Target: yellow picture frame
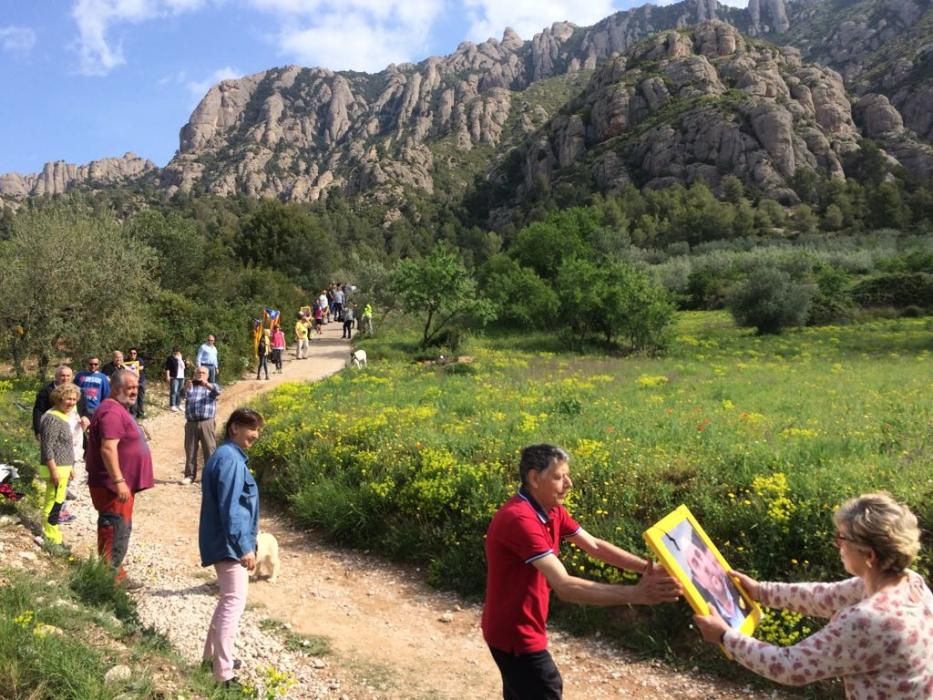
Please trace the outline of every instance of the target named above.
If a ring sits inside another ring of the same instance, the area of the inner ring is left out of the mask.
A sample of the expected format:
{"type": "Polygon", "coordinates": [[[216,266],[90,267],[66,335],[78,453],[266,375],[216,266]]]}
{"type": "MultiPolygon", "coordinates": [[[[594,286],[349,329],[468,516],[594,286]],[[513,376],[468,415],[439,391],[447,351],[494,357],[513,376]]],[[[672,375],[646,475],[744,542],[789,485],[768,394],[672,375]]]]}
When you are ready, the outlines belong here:
{"type": "Polygon", "coordinates": [[[664,569],[682,584],[685,598],[695,612],[701,615],[711,614],[711,606],[717,610],[730,627],[751,636],[761,620],[762,614],[760,607],[739,584],[728,576],[731,567],[700,525],[686,505],[681,505],[643,533],[646,543],[664,569]]]}

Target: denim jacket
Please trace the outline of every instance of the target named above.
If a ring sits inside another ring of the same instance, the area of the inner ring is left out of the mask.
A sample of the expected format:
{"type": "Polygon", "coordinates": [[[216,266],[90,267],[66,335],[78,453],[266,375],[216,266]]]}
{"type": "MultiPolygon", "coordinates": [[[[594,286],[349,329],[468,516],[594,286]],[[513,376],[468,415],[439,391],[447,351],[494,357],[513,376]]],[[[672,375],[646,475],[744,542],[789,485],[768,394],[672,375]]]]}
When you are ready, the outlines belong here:
{"type": "Polygon", "coordinates": [[[224,442],[210,457],[204,467],[202,477],[202,499],[199,529],[199,546],[202,566],[208,566],[223,560],[238,560],[248,553],[256,551],[258,527],[259,501],[258,487],[248,468],[248,458],[241,448],[233,442],[224,442]]]}

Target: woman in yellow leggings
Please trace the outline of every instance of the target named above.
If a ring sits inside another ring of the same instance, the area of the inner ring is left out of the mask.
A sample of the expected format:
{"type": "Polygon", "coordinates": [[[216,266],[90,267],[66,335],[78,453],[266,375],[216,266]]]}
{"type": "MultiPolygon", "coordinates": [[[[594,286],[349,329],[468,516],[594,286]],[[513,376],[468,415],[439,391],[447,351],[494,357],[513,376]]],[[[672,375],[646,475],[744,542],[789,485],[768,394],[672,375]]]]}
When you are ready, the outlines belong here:
{"type": "Polygon", "coordinates": [[[56,386],[51,393],[50,400],[54,407],[45,413],[40,420],[40,448],[42,465],[39,473],[47,482],[44,507],[45,522],[43,528],[43,533],[47,542],[54,544],[62,544],[62,535],[58,526],[60,513],[65,501],[67,487],[74,463],[74,451],[72,431],[68,415],[76,404],[80,396],[80,389],[70,382],[56,386]]]}

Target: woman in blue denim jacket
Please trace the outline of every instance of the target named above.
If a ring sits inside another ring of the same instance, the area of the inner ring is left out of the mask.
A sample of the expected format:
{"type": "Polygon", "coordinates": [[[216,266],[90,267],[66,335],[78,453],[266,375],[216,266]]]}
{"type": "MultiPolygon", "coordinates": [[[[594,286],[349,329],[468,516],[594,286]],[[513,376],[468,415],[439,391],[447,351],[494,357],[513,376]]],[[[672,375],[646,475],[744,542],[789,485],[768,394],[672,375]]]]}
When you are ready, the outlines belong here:
{"type": "Polygon", "coordinates": [[[255,568],[259,507],[258,487],[248,467],[246,452],[259,436],[264,421],[260,414],[248,408],[234,410],[226,425],[223,444],[211,455],[204,467],[202,478],[202,499],[199,529],[199,546],[202,566],[213,565],[217,573],[220,595],[208,632],[203,655],[204,661],[211,663],[215,680],[226,685],[235,685],[233,651],[239,623],[246,604],[249,575],[255,568]]]}

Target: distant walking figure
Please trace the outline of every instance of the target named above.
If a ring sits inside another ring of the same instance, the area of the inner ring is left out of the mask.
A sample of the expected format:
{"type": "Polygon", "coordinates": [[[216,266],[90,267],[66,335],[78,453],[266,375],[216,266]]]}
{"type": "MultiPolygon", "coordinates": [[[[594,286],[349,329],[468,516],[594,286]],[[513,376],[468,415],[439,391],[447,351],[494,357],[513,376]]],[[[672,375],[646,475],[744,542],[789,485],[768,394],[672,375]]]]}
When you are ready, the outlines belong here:
{"type": "Polygon", "coordinates": [[[209,335],[206,342],[199,347],[196,357],[196,367],[206,367],[208,370],[208,381],[212,384],[216,382],[219,369],[219,359],[218,350],[215,344],[215,339],[214,335],[209,335]]]}
{"type": "Polygon", "coordinates": [[[259,340],[257,351],[258,362],[256,380],[260,379],[260,375],[261,371],[265,370],[265,379],[269,380],[268,361],[268,354],[270,350],[271,340],[271,335],[269,330],[264,330],[259,340]]]}

